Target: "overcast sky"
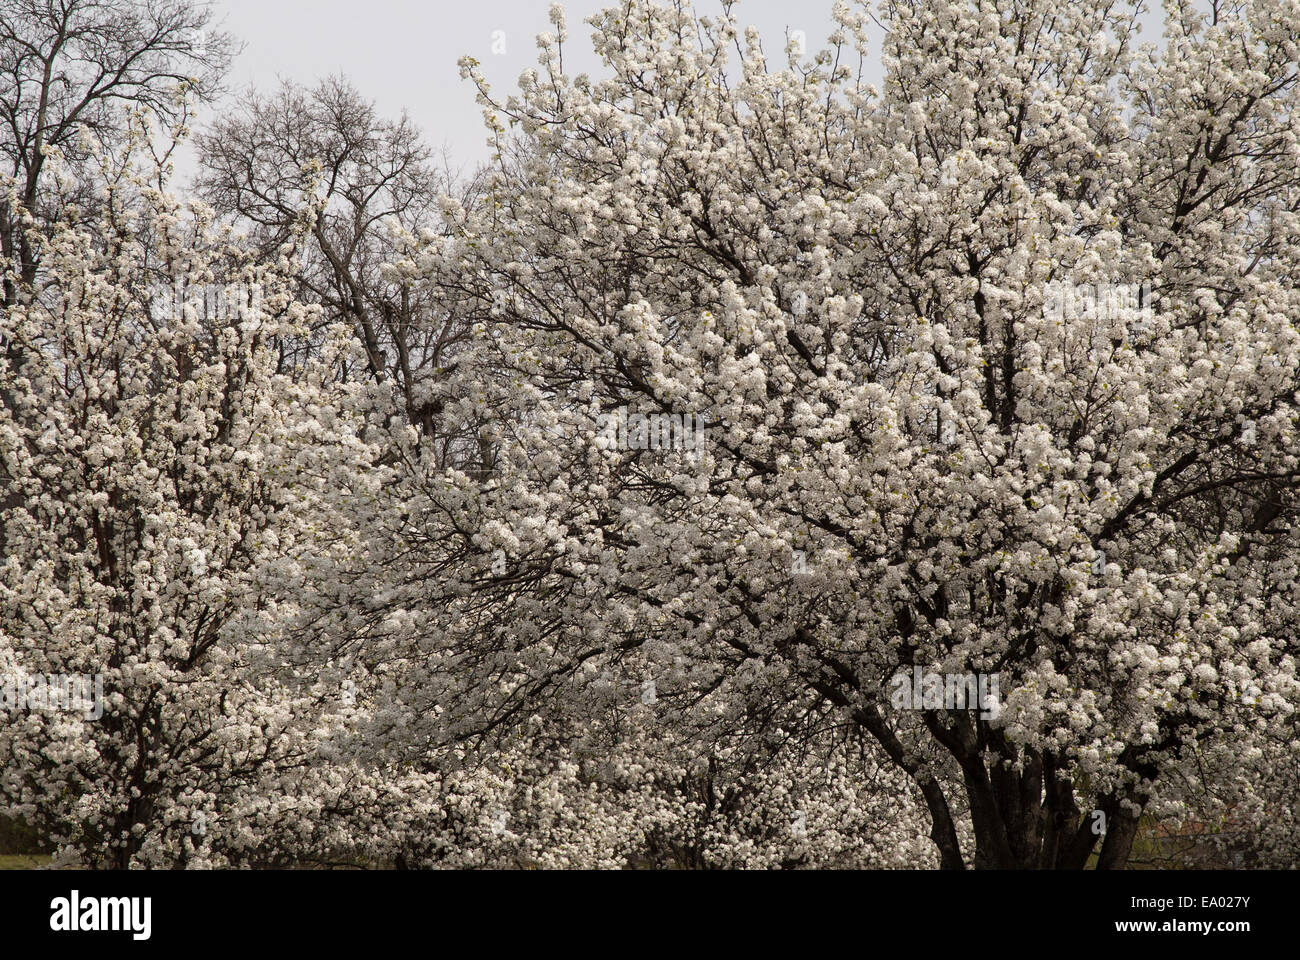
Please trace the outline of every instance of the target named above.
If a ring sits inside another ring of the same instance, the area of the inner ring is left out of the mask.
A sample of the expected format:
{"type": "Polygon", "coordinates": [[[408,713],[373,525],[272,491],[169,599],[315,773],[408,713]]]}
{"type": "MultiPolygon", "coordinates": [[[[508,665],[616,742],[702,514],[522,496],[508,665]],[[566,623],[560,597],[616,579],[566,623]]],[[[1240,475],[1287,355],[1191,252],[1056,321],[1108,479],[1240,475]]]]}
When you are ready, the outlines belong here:
{"type": "MultiPolygon", "coordinates": [[[[474,102],[474,89],[460,78],[456,61],[465,54],[478,58],[495,91],[505,97],[523,70],[537,64],[536,34],[551,29],[547,16],[551,0],[430,0],[212,0],[216,21],[246,44],[228,79],[234,90],[255,86],[269,91],[282,78],[308,84],[332,73],[344,73],[383,113],[395,116],[405,109],[436,149],[445,145],[455,162],[468,168],[488,158],[480,107],[474,102]],[[505,54],[494,53],[495,31],[503,31],[505,54]]],[[[741,22],[761,28],[768,51],[779,54],[784,47],[786,30],[804,30],[810,50],[820,47],[831,30],[831,0],[742,0],[736,7],[741,22]]],[[[590,48],[591,27],[582,22],[611,0],[569,0],[565,4],[569,36],[565,54],[568,72],[594,72],[599,68],[590,48]]],[[[697,0],[696,10],[703,15],[721,10],[718,0],[697,0]]]]}
{"type": "MultiPolygon", "coordinates": [[[[504,98],[514,88],[520,72],[537,63],[536,35],[549,29],[547,0],[212,0],[216,22],[246,44],[229,77],[229,86],[236,91],[252,86],[269,91],[282,78],[308,84],[333,73],[342,73],[386,115],[397,116],[403,109],[421,127],[430,146],[446,149],[454,164],[469,169],[487,158],[486,136],[472,86],[460,79],[456,61],[465,54],[477,57],[496,94],[504,98]]],[[[821,47],[832,29],[831,0],[740,0],[735,9],[743,25],[757,25],[773,58],[781,57],[787,31],[804,30],[810,51],[821,47]]],[[[568,38],[565,55],[568,72],[598,72],[586,19],[611,0],[567,0],[568,38]]],[[[879,43],[872,46],[868,80],[880,80],[879,43]]],[[[720,0],[696,0],[695,9],[703,15],[720,11],[720,0]]],[[[1159,39],[1158,20],[1149,17],[1144,39],[1159,39]]],[[[192,157],[181,158],[181,176],[192,172],[192,157]]]]}

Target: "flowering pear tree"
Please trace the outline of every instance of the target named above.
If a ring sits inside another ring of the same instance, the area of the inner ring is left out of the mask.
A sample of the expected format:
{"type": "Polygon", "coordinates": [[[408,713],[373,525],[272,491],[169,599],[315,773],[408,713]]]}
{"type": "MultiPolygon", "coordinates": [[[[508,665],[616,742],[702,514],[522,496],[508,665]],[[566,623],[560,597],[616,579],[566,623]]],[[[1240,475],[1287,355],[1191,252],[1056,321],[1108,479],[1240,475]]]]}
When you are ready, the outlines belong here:
{"type": "Polygon", "coordinates": [[[1201,763],[1225,748],[1295,755],[1297,568],[1300,162],[1296,112],[1300,9],[1292,0],[1216,3],[1212,20],[1182,2],[1166,3],[1167,44],[1138,44],[1138,9],[1106,0],[932,0],[886,3],[883,90],[860,80],[867,12],[839,2],[829,50],[775,64],[733,15],[698,17],[687,4],[629,0],[590,20],[607,79],[564,73],[562,12],[516,95],[499,101],[467,59],[500,149],[487,204],[449,213],[454,235],[430,241],[396,268],[432,278],[473,311],[479,337],[443,389],[449,416],[492,425],[490,452],[475,469],[424,462],[393,538],[406,565],[371,612],[378,658],[408,678],[390,706],[414,740],[508,743],[568,716],[580,728],[615,679],[654,684],[656,717],[705,768],[723,745],[841,740],[842,783],[869,793],[868,771],[883,763],[908,783],[942,867],[1122,867],[1146,812],[1181,817],[1215,792],[1262,830],[1268,811],[1261,765],[1215,766],[1222,779],[1207,787],[1201,763]],[[911,676],[996,678],[996,695],[973,704],[897,693],[911,676]],[[674,441],[685,416],[705,425],[702,445],[674,441]],[[663,421],[653,443],[609,423],[663,421]]]}
{"type": "Polygon", "coordinates": [[[359,438],[348,395],[334,384],[327,365],[300,369],[294,380],[277,371],[276,338],[301,333],[311,313],[289,295],[290,258],[255,263],[200,205],[185,209],[159,187],[157,169],[137,167],[138,154],[100,154],[101,208],[34,238],[43,270],[0,318],[0,379],[5,385],[0,420],[0,671],[9,676],[94,676],[98,702],[87,710],[48,709],[59,704],[8,703],[0,729],[0,811],[26,820],[67,857],[91,867],[214,865],[309,847],[322,804],[307,788],[335,726],[337,692],[283,654],[283,624],[291,620],[311,563],[354,548],[344,517],[371,502],[381,474],[364,471],[371,452],[359,438]]]}
{"type": "Polygon", "coordinates": [[[1197,845],[1252,864],[1296,866],[1297,700],[1300,323],[1300,8],[1294,0],[1165,5],[1165,44],[1140,44],[1140,8],[1107,0],[896,0],[882,6],[884,84],[865,82],[869,9],[839,1],[828,49],[807,56],[794,39],[778,62],[731,12],[698,17],[686,1],[625,0],[589,20],[602,77],[566,73],[562,9],[516,94],[500,100],[466,59],[498,152],[462,203],[401,179],[424,154],[408,129],[363,144],[415,212],[378,241],[373,171],[347,145],[370,115],[321,140],[354,169],[311,205],[322,118],[300,122],[264,104],[227,132],[278,144],[246,170],[221,150],[223,212],[262,222],[257,247],[169,194],[161,162],[141,165],[142,127],[101,125],[42,147],[42,209],[10,184],[0,357],[0,816],[25,819],[72,861],[104,867],[327,863],[409,866],[1123,867],[1158,839],[1219,831],[1197,845]],[[417,316],[438,317],[445,335],[415,331],[417,316]]]}

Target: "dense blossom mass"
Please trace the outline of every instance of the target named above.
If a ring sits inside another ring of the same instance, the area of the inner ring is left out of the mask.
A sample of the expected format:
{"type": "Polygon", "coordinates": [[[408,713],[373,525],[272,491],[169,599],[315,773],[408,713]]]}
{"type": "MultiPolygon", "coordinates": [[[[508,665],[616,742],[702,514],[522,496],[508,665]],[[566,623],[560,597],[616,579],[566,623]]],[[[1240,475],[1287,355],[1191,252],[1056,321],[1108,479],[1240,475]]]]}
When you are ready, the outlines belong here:
{"type": "Polygon", "coordinates": [[[626,0],[589,20],[600,73],[566,73],[563,10],[513,95],[498,97],[466,57],[494,148],[493,161],[462,189],[438,179],[405,124],[380,124],[340,81],[258,102],[202,139],[201,201],[175,199],[140,103],[119,137],[90,131],[51,154],[46,187],[5,201],[7,282],[0,328],[0,675],[103,675],[104,715],[28,708],[0,725],[0,812],[28,822],[67,859],[97,866],[352,863],[406,866],[1114,868],[1157,855],[1299,865],[1300,536],[1300,2],[1164,3],[1164,42],[1140,42],[1138,8],[1109,0],[896,0],[875,11],[840,0],[826,50],[771,53],[728,5],[711,17],[680,3],[626,0]],[[884,61],[880,88],[861,79],[869,57],[884,61]],[[884,26],[882,48],[867,49],[872,15],[884,26]]]}

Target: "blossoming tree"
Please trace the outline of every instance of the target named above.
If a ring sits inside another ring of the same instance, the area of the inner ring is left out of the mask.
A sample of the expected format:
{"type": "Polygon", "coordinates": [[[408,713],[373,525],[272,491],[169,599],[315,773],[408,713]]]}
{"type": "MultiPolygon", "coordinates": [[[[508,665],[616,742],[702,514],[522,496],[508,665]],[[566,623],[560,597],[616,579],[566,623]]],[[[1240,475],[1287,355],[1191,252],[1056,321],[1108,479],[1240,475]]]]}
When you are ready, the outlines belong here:
{"type": "MultiPolygon", "coordinates": [[[[343,514],[374,498],[368,448],[358,438],[348,394],[333,384],[327,363],[297,370],[295,379],[278,371],[277,339],[300,334],[309,312],[288,294],[290,257],[257,264],[201,207],[179,206],[137,149],[99,153],[100,207],[34,236],[43,267],[0,317],[0,379],[5,387],[0,419],[0,672],[95,676],[104,701],[92,711],[7,708],[0,729],[0,807],[29,821],[48,842],[85,866],[212,865],[251,858],[261,845],[298,848],[321,812],[301,783],[318,764],[337,701],[285,657],[280,642],[311,563],[352,548],[343,514]]],[[[132,124],[136,149],[143,130],[132,124]]]]}
{"type": "MultiPolygon", "coordinates": [[[[1216,749],[1295,751],[1296,537],[1300,157],[1296,105],[1300,10],[1292,0],[1216,4],[1212,23],[1185,3],[1166,3],[1167,43],[1138,45],[1136,9],[1104,0],[934,0],[885,4],[884,89],[862,82],[854,57],[867,47],[866,13],[839,2],[830,49],[777,66],[731,15],[699,17],[686,5],[630,0],[590,20],[607,79],[564,73],[562,13],[516,95],[498,101],[467,59],[500,149],[489,202],[471,213],[447,209],[457,228],[397,267],[436,280],[475,310],[480,338],[444,389],[455,417],[493,425],[480,469],[429,471],[397,536],[416,559],[388,601],[409,617],[387,622],[394,664],[422,651],[406,701],[413,727],[506,739],[543,717],[588,710],[614,678],[654,686],[656,713],[706,759],[724,742],[777,743],[812,735],[863,739],[862,770],[883,759],[923,803],[937,860],[945,867],[1122,867],[1145,811],[1176,818],[1201,804],[1200,765],[1216,749]],[[892,678],[915,670],[999,678],[991,710],[891,703],[892,678]],[[702,451],[608,442],[610,416],[697,417],[707,426],[702,451]]],[[[1256,794],[1243,766],[1234,789],[1256,794]]]]}

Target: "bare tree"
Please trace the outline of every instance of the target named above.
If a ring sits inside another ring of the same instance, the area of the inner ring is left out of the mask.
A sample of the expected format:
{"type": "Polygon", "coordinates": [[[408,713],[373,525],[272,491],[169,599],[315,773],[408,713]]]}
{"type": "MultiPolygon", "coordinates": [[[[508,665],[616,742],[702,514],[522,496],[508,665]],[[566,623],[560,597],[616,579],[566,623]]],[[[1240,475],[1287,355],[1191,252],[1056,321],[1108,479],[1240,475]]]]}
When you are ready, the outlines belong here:
{"type": "Polygon", "coordinates": [[[235,52],[235,40],[213,26],[209,5],[188,0],[0,0],[0,177],[9,182],[0,199],[0,252],[11,266],[4,280],[3,303],[13,302],[20,286],[32,283],[38,267],[35,245],[20,224],[16,205],[44,222],[57,214],[43,185],[49,148],[58,148],[74,165],[84,154],[80,131],[84,128],[102,142],[113,142],[124,133],[123,108],[146,107],[165,123],[184,124],[191,104],[186,91],[201,100],[214,96],[235,52]]]}
{"type": "MultiPolygon", "coordinates": [[[[365,352],[368,374],[396,389],[408,420],[427,436],[435,433],[440,406],[433,386],[468,327],[428,283],[402,280],[384,266],[404,255],[402,237],[442,228],[438,200],[456,181],[444,162],[440,169],[416,126],[405,115],[387,120],[343,77],[331,77],[310,89],[288,82],[267,96],[250,90],[238,111],[223,115],[198,137],[201,169],[197,190],[219,213],[244,223],[253,239],[268,252],[289,241],[305,210],[314,210],[308,248],[300,251],[302,296],[323,306],[325,320],[346,322],[354,330],[365,352]]],[[[474,191],[471,182],[459,185],[466,197],[474,191]]]]}

